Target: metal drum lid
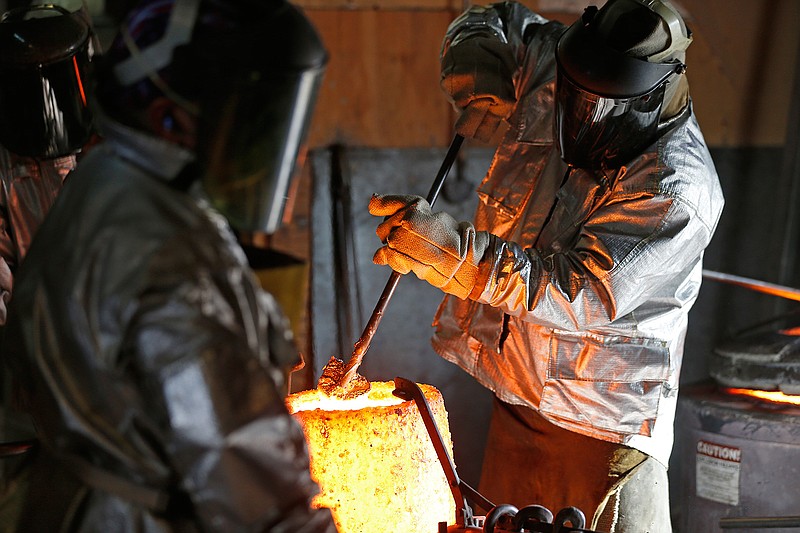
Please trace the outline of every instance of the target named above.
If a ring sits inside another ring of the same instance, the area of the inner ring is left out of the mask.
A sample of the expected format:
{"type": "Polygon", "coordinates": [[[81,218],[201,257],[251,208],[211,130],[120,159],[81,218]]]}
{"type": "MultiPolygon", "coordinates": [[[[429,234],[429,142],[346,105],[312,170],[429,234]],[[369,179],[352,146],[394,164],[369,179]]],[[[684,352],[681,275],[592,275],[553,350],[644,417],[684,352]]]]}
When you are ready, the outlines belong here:
{"type": "Polygon", "coordinates": [[[780,329],[774,328],[753,331],[734,337],[720,344],[715,350],[710,363],[710,375],[723,386],[766,390],[779,390],[787,394],[800,394],[800,327],[788,327],[780,329]]]}

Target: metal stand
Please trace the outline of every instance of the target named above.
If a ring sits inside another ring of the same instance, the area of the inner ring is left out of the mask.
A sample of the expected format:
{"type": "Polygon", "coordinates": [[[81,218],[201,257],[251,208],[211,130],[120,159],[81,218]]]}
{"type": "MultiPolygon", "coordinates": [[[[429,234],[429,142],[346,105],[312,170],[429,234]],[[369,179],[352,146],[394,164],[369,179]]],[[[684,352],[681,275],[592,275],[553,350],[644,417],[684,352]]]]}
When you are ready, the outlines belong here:
{"type": "Polygon", "coordinates": [[[444,522],[439,524],[438,533],[464,533],[471,532],[498,533],[521,533],[530,532],[553,533],[601,533],[593,530],[585,529],[585,516],[577,507],[567,507],[558,512],[554,519],[552,512],[541,505],[530,505],[519,509],[509,504],[495,505],[458,477],[454,464],[444,443],[424,394],[417,384],[404,378],[396,377],[394,395],[407,401],[413,400],[418,408],[448,482],[457,506],[456,524],[448,527],[444,522]],[[484,516],[474,515],[470,500],[488,513],[484,516]]]}

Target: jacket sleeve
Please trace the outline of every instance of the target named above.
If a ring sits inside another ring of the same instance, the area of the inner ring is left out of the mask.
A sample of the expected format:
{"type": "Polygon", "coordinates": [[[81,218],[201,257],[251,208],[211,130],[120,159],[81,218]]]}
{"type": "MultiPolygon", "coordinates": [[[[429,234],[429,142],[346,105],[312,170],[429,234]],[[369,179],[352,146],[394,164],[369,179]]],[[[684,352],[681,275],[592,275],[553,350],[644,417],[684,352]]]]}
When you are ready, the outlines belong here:
{"type": "Polygon", "coordinates": [[[486,6],[476,5],[471,7],[454,20],[449,26],[444,38],[441,55],[446,55],[451,47],[459,46],[466,41],[477,38],[486,38],[495,40],[506,45],[513,53],[515,57],[520,58],[525,54],[527,44],[538,26],[549,22],[545,18],[537,14],[518,2],[510,1],[490,4],[486,6]]]}
{"type": "Polygon", "coordinates": [[[162,251],[156,264],[150,265],[146,292],[139,297],[140,304],[127,335],[131,366],[129,373],[141,393],[144,422],[134,429],[133,442],[159,441],[179,489],[187,494],[205,531],[243,531],[335,532],[329,509],[311,509],[311,499],[319,490],[309,475],[309,458],[301,427],[287,412],[280,389],[280,373],[275,362],[296,359],[287,323],[274,300],[258,287],[254,277],[244,268],[207,268],[209,262],[192,255],[192,242],[162,251]]]}
{"type": "Polygon", "coordinates": [[[500,308],[511,315],[557,329],[578,330],[602,326],[632,312],[646,301],[660,300],[655,306],[664,310],[690,305],[697,296],[702,255],[715,230],[723,204],[722,195],[710,156],[702,145],[691,147],[688,143],[683,145],[674,167],[657,167],[651,163],[654,154],[643,155],[610,190],[605,192],[585,218],[574,219],[573,213],[585,211],[575,205],[585,201],[563,189],[550,223],[542,232],[541,240],[550,243],[547,248],[527,247],[493,236],[489,249],[481,262],[479,278],[470,298],[500,308]],[[563,238],[576,226],[575,235],[563,238]]]}
{"type": "Polygon", "coordinates": [[[463,13],[451,23],[445,35],[440,56],[441,62],[441,86],[452,103],[459,108],[464,108],[474,99],[488,96],[504,101],[516,101],[515,87],[519,74],[519,68],[526,60],[529,45],[538,27],[548,21],[517,2],[504,2],[481,6],[474,6],[463,13]]]}
{"type": "Polygon", "coordinates": [[[0,220],[0,327],[6,323],[8,311],[8,306],[13,286],[13,278],[11,269],[16,263],[16,248],[12,239],[9,216],[9,210],[6,180],[11,179],[8,175],[10,170],[7,151],[0,146],[0,170],[3,174],[0,178],[0,220]]]}
{"type": "Polygon", "coordinates": [[[13,266],[16,262],[15,249],[11,236],[11,232],[9,216],[10,201],[8,192],[10,188],[12,179],[12,162],[10,153],[0,145],[0,179],[0,254],[6,261],[9,266],[13,266]]]}

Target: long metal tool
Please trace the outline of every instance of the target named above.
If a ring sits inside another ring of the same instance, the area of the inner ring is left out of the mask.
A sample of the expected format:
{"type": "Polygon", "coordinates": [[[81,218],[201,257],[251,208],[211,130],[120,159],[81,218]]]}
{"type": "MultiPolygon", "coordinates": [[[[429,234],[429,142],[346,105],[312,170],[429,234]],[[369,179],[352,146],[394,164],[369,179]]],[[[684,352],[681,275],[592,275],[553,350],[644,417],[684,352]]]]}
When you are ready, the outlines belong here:
{"type": "Polygon", "coordinates": [[[470,528],[478,525],[468,500],[475,503],[488,512],[495,508],[494,504],[461,479],[456,472],[455,464],[448,451],[436,423],[430,407],[420,387],[414,382],[397,376],[394,380],[395,386],[394,395],[407,401],[414,401],[419,411],[449,485],[457,507],[456,524],[462,528],[470,528]]]}
{"type": "Polygon", "coordinates": [[[723,529],[747,529],[754,528],[758,529],[777,528],[800,528],[800,516],[786,516],[784,517],[724,517],[720,519],[720,527],[723,529]]]}
{"type": "Polygon", "coordinates": [[[701,271],[704,278],[738,286],[762,293],[780,297],[795,301],[800,301],[800,289],[735,275],[707,270],[701,271]]]}
{"type": "MultiPolygon", "coordinates": [[[[340,382],[341,387],[345,387],[354,377],[368,349],[383,316],[385,309],[395,290],[402,275],[394,270],[389,278],[369,319],[363,331],[361,336],[355,344],[354,352],[348,362],[343,376],[340,382]]],[[[428,203],[433,206],[452,166],[455,161],[464,139],[460,134],[456,134],[453,139],[427,196],[428,203]]]]}

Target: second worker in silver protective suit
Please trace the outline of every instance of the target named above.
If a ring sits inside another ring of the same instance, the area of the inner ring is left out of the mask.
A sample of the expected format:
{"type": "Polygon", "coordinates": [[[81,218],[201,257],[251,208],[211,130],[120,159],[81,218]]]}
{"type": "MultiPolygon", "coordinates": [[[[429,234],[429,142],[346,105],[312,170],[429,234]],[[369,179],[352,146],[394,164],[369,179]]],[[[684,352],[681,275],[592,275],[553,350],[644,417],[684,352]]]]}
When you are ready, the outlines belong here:
{"type": "Polygon", "coordinates": [[[303,433],[284,407],[285,372],[299,360],[287,322],[272,297],[261,290],[230,228],[267,233],[275,230],[296,158],[302,145],[327,56],[318,35],[301,11],[285,1],[213,0],[144,0],[127,16],[98,73],[99,128],[105,138],[74,170],[38,231],[17,275],[3,351],[20,385],[21,401],[36,423],[38,446],[17,531],[151,532],[204,531],[335,532],[329,510],[309,507],[317,486],[310,477],[303,433]]]}
{"type": "Polygon", "coordinates": [[[435,317],[434,349],[494,392],[495,400],[479,490],[492,501],[520,506],[540,503],[555,512],[569,505],[583,510],[593,530],[661,533],[670,531],[667,475],[688,313],[700,290],[702,256],[716,228],[724,202],[718,178],[689,99],[683,59],[691,37],[676,9],[662,1],[610,0],[600,9],[591,5],[571,27],[545,19],[514,1],[471,8],[449,26],[442,50],[442,87],[461,113],[457,126],[461,134],[486,141],[508,124],[490,168],[478,190],[479,202],[474,222],[458,222],[445,213],[433,213],[422,197],[375,195],[369,204],[371,214],[386,217],[376,230],[383,243],[373,260],[404,273],[412,272],[448,293],[435,317]]]}
{"type": "Polygon", "coordinates": [[[26,254],[36,230],[59,192],[68,173],[75,168],[78,156],[91,142],[93,130],[91,111],[88,102],[88,92],[92,86],[92,61],[95,56],[92,27],[81,13],[71,13],[54,4],[15,8],[4,13],[0,25],[0,146],[0,314],[0,324],[5,323],[6,307],[12,291],[11,278],[6,279],[6,272],[14,272],[26,254]]]}
{"type": "MultiPolygon", "coordinates": [[[[0,326],[6,322],[8,305],[13,292],[13,275],[25,256],[36,232],[77,161],[94,141],[91,113],[86,92],[92,87],[92,60],[95,55],[90,22],[79,12],[73,13],[53,4],[19,7],[8,11],[0,19],[0,155],[0,326]]],[[[15,453],[26,446],[34,433],[29,418],[11,407],[13,384],[8,371],[0,375],[0,531],[8,531],[19,509],[20,495],[27,479],[28,453],[15,453]]]]}

